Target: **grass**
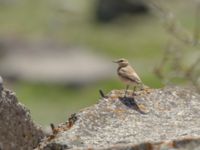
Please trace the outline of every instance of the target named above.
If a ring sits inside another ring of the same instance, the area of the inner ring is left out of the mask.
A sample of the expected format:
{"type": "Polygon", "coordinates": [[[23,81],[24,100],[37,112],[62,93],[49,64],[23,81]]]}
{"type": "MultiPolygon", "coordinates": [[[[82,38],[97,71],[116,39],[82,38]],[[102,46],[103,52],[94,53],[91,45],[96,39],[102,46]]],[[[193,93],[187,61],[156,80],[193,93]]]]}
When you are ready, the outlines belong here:
{"type": "MultiPolygon", "coordinates": [[[[101,88],[105,93],[105,94],[109,92],[114,89],[124,89],[125,85],[118,80],[112,79],[109,80],[100,81],[91,85],[78,89],[72,89],[65,86],[57,85],[46,84],[36,83],[25,82],[21,81],[14,84],[12,84],[13,88],[16,93],[20,102],[24,104],[28,108],[30,109],[33,119],[38,123],[42,125],[47,125],[51,123],[57,123],[65,122],[69,116],[73,113],[77,112],[81,109],[92,105],[93,104],[97,103],[100,97],[98,92],[101,88]]],[[[144,81],[148,86],[153,84],[155,88],[161,86],[161,83],[153,76],[147,76],[144,81]]]]}
{"type": "Polygon", "coordinates": [[[99,89],[103,89],[104,93],[110,92],[113,88],[117,89],[118,88],[123,88],[124,85],[123,85],[116,81],[112,80],[107,80],[109,81],[102,81],[86,87],[79,89],[73,89],[63,86],[57,85],[53,85],[37,83],[23,82],[18,82],[14,84],[13,85],[13,89],[15,90],[18,97],[20,101],[21,102],[27,106],[31,111],[34,120],[39,123],[43,125],[46,125],[52,122],[57,123],[66,121],[70,114],[76,112],[82,108],[89,106],[92,104],[96,103],[100,97],[98,91],[99,89]]]}

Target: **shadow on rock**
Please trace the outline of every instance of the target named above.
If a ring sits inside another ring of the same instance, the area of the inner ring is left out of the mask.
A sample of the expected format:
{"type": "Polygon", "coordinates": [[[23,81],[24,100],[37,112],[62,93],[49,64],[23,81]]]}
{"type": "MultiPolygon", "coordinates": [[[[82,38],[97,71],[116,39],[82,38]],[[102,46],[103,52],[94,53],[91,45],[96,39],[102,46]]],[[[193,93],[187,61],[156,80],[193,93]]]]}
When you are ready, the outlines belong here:
{"type": "Polygon", "coordinates": [[[135,97],[120,97],[119,100],[126,106],[131,109],[133,109],[137,111],[142,114],[147,114],[145,112],[141,110],[139,106],[136,102],[134,98],[135,97]]]}

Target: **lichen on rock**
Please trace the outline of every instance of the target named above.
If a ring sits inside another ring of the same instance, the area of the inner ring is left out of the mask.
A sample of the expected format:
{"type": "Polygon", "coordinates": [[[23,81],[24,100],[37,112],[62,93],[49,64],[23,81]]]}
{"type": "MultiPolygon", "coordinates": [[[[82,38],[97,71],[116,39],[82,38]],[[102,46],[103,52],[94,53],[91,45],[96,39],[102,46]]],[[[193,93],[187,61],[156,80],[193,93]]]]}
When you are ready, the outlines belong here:
{"type": "Polygon", "coordinates": [[[40,127],[33,123],[31,119],[29,110],[24,107],[17,99],[14,93],[8,90],[4,89],[1,93],[0,100],[0,150],[31,150],[37,146],[41,139],[45,136],[44,132],[40,129],[40,127]]]}
{"type": "Polygon", "coordinates": [[[49,137],[47,137],[42,141],[37,149],[45,150],[46,149],[50,149],[56,146],[60,149],[102,149],[115,149],[119,150],[136,149],[143,150],[156,149],[168,149],[172,148],[177,149],[183,149],[193,142],[194,142],[196,147],[200,145],[200,116],[200,95],[192,89],[189,89],[177,87],[166,87],[162,89],[149,89],[137,92],[133,94],[132,91],[128,91],[128,95],[124,99],[124,90],[113,90],[103,98],[100,99],[99,103],[92,106],[81,111],[75,115],[76,119],[72,126],[68,127],[69,121],[58,126],[56,134],[53,134],[49,137]]]}

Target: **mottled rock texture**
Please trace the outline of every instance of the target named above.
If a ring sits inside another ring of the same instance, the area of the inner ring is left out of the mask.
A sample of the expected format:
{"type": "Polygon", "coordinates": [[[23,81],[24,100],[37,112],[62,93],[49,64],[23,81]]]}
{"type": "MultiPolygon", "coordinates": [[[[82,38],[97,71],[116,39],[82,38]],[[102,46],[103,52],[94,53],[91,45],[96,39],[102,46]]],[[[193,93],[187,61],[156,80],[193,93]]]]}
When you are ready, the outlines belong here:
{"type": "Polygon", "coordinates": [[[19,103],[14,93],[10,91],[6,90],[2,90],[0,96],[0,150],[31,150],[37,146],[40,140],[40,139],[44,137],[44,134],[40,128],[38,127],[33,123],[29,114],[29,110],[26,109],[23,105],[19,103]]]}
{"type": "Polygon", "coordinates": [[[193,89],[188,89],[176,87],[168,87],[161,89],[147,89],[142,91],[138,91],[133,95],[132,91],[128,91],[128,96],[124,98],[124,90],[114,90],[108,94],[105,98],[101,98],[98,104],[85,109],[76,114],[71,116],[67,122],[60,125],[56,128],[53,128],[53,132],[51,136],[45,138],[37,149],[46,150],[56,150],[71,149],[75,150],[80,149],[91,149],[124,150],[145,150],[160,149],[164,150],[181,149],[189,149],[200,148],[200,123],[200,95],[196,93],[193,89]]]}

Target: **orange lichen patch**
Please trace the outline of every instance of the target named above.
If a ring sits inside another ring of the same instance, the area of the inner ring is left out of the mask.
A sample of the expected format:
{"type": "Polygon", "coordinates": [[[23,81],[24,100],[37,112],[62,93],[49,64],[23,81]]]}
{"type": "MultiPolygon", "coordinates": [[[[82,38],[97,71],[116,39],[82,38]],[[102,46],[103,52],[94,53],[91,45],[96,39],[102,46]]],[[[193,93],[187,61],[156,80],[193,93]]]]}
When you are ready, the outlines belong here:
{"type": "Polygon", "coordinates": [[[112,100],[117,100],[119,96],[114,94],[112,94],[112,96],[111,94],[109,98],[112,100]]]}
{"type": "Polygon", "coordinates": [[[114,113],[121,114],[125,112],[126,111],[120,108],[117,108],[113,110],[114,113]]]}
{"type": "Polygon", "coordinates": [[[149,92],[149,93],[154,91],[156,89],[150,88],[145,88],[144,91],[149,92]]]}
{"type": "Polygon", "coordinates": [[[193,138],[191,137],[189,138],[190,137],[179,140],[172,141],[174,142],[172,143],[174,148],[177,148],[182,147],[186,145],[188,145],[188,144],[193,142],[194,143],[199,141],[199,138],[193,138]]]}
{"type": "Polygon", "coordinates": [[[143,143],[145,144],[141,144],[139,147],[140,149],[153,150],[153,145],[150,143],[143,143]]]}
{"type": "Polygon", "coordinates": [[[57,127],[54,126],[54,124],[50,124],[52,130],[52,134],[47,137],[47,140],[50,141],[55,138],[56,135],[60,132],[66,131],[70,129],[74,124],[77,119],[76,114],[72,114],[71,116],[66,123],[61,125],[57,127]]]}
{"type": "Polygon", "coordinates": [[[171,142],[164,142],[158,143],[160,144],[155,147],[157,148],[153,148],[156,150],[165,149],[173,149],[174,148],[173,141],[169,141],[171,142]]]}
{"type": "Polygon", "coordinates": [[[146,95],[152,93],[154,89],[148,88],[146,88],[140,91],[137,92],[139,92],[138,95],[146,95]]]}
{"type": "MultiPolygon", "coordinates": [[[[109,98],[113,99],[117,100],[116,99],[120,97],[124,97],[125,95],[125,90],[114,90],[113,92],[109,94],[109,98]]],[[[133,92],[134,91],[128,90],[126,94],[127,97],[131,96],[133,92]]]]}
{"type": "Polygon", "coordinates": [[[59,132],[59,128],[55,128],[54,124],[50,124],[52,131],[53,135],[57,134],[59,132]]]}
{"type": "Polygon", "coordinates": [[[54,139],[58,133],[62,131],[62,128],[58,127],[57,128],[53,125],[55,124],[50,124],[50,126],[52,130],[52,134],[48,136],[47,137],[47,141],[50,141],[54,139]]]}
{"type": "Polygon", "coordinates": [[[54,139],[55,137],[55,135],[51,135],[47,137],[47,140],[48,142],[54,139]]]}
{"type": "Polygon", "coordinates": [[[170,111],[170,108],[165,107],[167,106],[162,106],[164,105],[159,102],[156,102],[154,105],[157,110],[162,111],[170,111]]]}
{"type": "Polygon", "coordinates": [[[124,149],[139,150],[156,150],[153,144],[148,142],[146,143],[142,143],[138,145],[118,145],[110,147],[110,149],[124,149]]]}
{"type": "Polygon", "coordinates": [[[77,118],[76,114],[72,114],[70,118],[68,120],[67,124],[67,128],[70,129],[74,124],[77,120],[77,118]]]}
{"type": "Polygon", "coordinates": [[[143,104],[139,104],[137,105],[139,110],[144,113],[148,113],[149,111],[143,104]]]}
{"type": "Polygon", "coordinates": [[[183,148],[190,144],[191,143],[199,142],[199,138],[186,138],[184,139],[185,138],[177,140],[171,141],[167,141],[166,143],[166,141],[155,144],[156,143],[152,143],[154,148],[153,149],[153,150],[168,149],[172,149],[176,148],[175,149],[179,148],[183,148]]]}
{"type": "Polygon", "coordinates": [[[167,143],[166,144],[168,148],[175,148],[174,143],[174,141],[172,141],[167,143]]]}

